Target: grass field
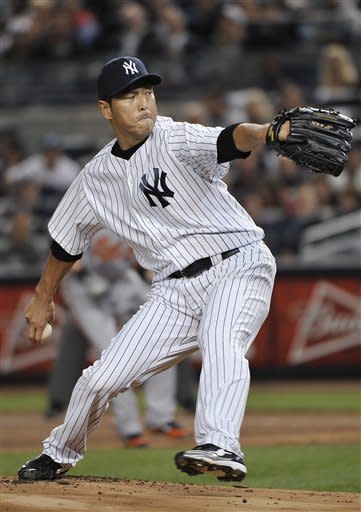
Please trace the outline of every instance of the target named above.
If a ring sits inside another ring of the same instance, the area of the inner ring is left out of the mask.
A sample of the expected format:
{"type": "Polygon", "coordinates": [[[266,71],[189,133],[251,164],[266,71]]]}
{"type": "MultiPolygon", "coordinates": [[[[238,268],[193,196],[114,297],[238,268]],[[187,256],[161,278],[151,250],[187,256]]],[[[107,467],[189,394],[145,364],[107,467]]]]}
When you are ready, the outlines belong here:
{"type": "MultiPolygon", "coordinates": [[[[286,488],[325,491],[343,491],[360,492],[360,481],[361,469],[359,444],[312,444],[314,445],[268,446],[251,446],[246,448],[246,461],[249,471],[246,483],[250,487],[286,488]]],[[[206,475],[193,479],[177,471],[173,463],[175,450],[167,448],[128,451],[120,448],[115,450],[95,449],[90,450],[84,460],[70,472],[74,475],[90,475],[119,477],[129,479],[192,483],[218,483],[213,478],[206,475]]],[[[265,386],[251,391],[248,407],[248,413],[255,411],[295,411],[299,414],[305,411],[312,412],[348,411],[353,414],[360,409],[360,395],[357,389],[340,389],[336,392],[331,392],[326,389],[312,392],[305,390],[290,390],[286,387],[273,391],[265,386]]],[[[43,412],[45,407],[45,395],[41,390],[23,394],[15,391],[3,391],[0,400],[1,414],[17,412],[43,412]]],[[[34,452],[2,452],[0,463],[0,472],[2,476],[14,475],[19,467],[24,461],[34,456],[34,452]]]]}
{"type": "MultiPolygon", "coordinates": [[[[265,386],[258,388],[251,389],[247,406],[247,411],[283,411],[287,412],[320,411],[351,411],[349,412],[361,411],[361,396],[360,391],[355,385],[352,389],[342,387],[338,390],[316,389],[311,392],[303,389],[295,390],[293,385],[290,391],[285,383],[283,386],[276,390],[272,385],[269,389],[265,386]]],[[[16,389],[12,390],[2,390],[0,393],[0,413],[3,414],[14,412],[28,412],[41,414],[45,410],[46,404],[46,393],[42,390],[37,389],[25,392],[16,389]]],[[[140,396],[140,401],[142,405],[142,399],[140,396]]]]}

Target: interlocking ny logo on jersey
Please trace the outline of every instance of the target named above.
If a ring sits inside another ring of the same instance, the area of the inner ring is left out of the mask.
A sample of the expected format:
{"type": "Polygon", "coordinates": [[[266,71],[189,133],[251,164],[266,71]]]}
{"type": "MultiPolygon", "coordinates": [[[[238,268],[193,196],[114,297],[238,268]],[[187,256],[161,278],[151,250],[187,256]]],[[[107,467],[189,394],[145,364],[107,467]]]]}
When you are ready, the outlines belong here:
{"type": "Polygon", "coordinates": [[[125,61],[123,64],[123,68],[124,68],[127,75],[132,74],[132,75],[140,72],[138,70],[136,66],[136,64],[132,61],[125,61]]]}
{"type": "Polygon", "coordinates": [[[139,185],[140,188],[145,195],[148,200],[151,207],[155,207],[157,205],[151,196],[154,196],[159,202],[163,208],[164,208],[170,204],[164,197],[170,197],[170,198],[174,196],[174,192],[170,190],[166,184],[166,178],[167,174],[163,171],[162,171],[159,179],[159,168],[153,168],[154,174],[154,184],[153,186],[147,181],[145,173],[142,177],[141,182],[139,185]],[[160,181],[161,188],[159,188],[159,183],[160,181]]]}

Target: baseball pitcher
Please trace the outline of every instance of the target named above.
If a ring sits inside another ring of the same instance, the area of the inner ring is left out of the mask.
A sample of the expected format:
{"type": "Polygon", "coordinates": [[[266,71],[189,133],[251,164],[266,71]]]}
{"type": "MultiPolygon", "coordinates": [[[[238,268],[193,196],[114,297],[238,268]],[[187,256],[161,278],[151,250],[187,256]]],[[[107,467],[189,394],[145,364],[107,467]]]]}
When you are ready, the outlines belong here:
{"type": "MultiPolygon", "coordinates": [[[[276,270],[275,260],[263,241],[264,234],[238,202],[229,193],[222,179],[231,160],[248,157],[253,148],[266,143],[284,153],[290,136],[290,158],[302,155],[302,147],[307,150],[307,161],[313,170],[320,169],[312,158],[317,154],[317,148],[325,148],[324,154],[329,154],[330,144],[338,155],[336,173],[345,161],[353,122],[344,116],[335,121],[334,115],[310,111],[299,121],[302,112],[298,112],[295,127],[291,115],[274,124],[237,124],[226,127],[208,127],[173,121],[170,117],[158,116],[154,88],[162,81],[159,75],[148,72],[140,60],[133,57],[118,57],[106,63],[100,71],[98,82],[99,107],[103,116],[112,126],[115,136],[85,167],[69,188],[49,222],[49,231],[53,241],[48,259],[32,300],[25,310],[31,343],[41,343],[44,326],[54,318],[54,293],[64,276],[87,249],[94,234],[105,226],[129,242],[140,265],[155,273],[147,301],[113,338],[96,362],[85,371],[75,386],[63,424],[53,429],[44,441],[41,455],[23,465],[18,472],[19,478],[25,480],[53,479],[65,473],[84,457],[88,435],[97,427],[110,399],[125,390],[143,383],[149,377],[174,365],[199,348],[203,356],[194,425],[196,445],[191,449],[182,451],[175,455],[176,466],[191,476],[210,471],[221,480],[241,481],[247,472],[240,443],[240,430],[244,416],[250,381],[247,352],[268,314],[276,270]],[[316,141],[309,152],[310,141],[316,141]]],[[[334,166],[330,160],[321,172],[331,172],[334,166]]]]}

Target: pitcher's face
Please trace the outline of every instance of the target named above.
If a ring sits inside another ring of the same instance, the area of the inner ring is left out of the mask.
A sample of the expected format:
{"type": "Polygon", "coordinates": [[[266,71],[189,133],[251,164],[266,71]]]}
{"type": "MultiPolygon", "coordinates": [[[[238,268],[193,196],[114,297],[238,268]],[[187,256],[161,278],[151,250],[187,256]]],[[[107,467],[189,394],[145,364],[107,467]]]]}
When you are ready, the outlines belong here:
{"type": "Polygon", "coordinates": [[[104,117],[110,121],[122,149],[127,149],[137,144],[149,136],[154,126],[157,116],[157,107],[154,92],[152,86],[144,86],[136,88],[112,98],[111,103],[104,101],[99,101],[99,105],[104,117]]]}

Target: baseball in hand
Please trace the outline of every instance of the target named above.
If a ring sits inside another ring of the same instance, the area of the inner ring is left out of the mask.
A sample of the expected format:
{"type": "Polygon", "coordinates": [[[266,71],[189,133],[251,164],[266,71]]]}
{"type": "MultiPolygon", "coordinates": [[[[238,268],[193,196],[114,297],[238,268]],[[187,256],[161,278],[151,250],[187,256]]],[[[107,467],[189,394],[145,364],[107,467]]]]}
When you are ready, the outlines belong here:
{"type": "Polygon", "coordinates": [[[52,334],[53,329],[51,325],[52,324],[47,323],[43,331],[41,339],[44,340],[48,339],[52,334]]]}

